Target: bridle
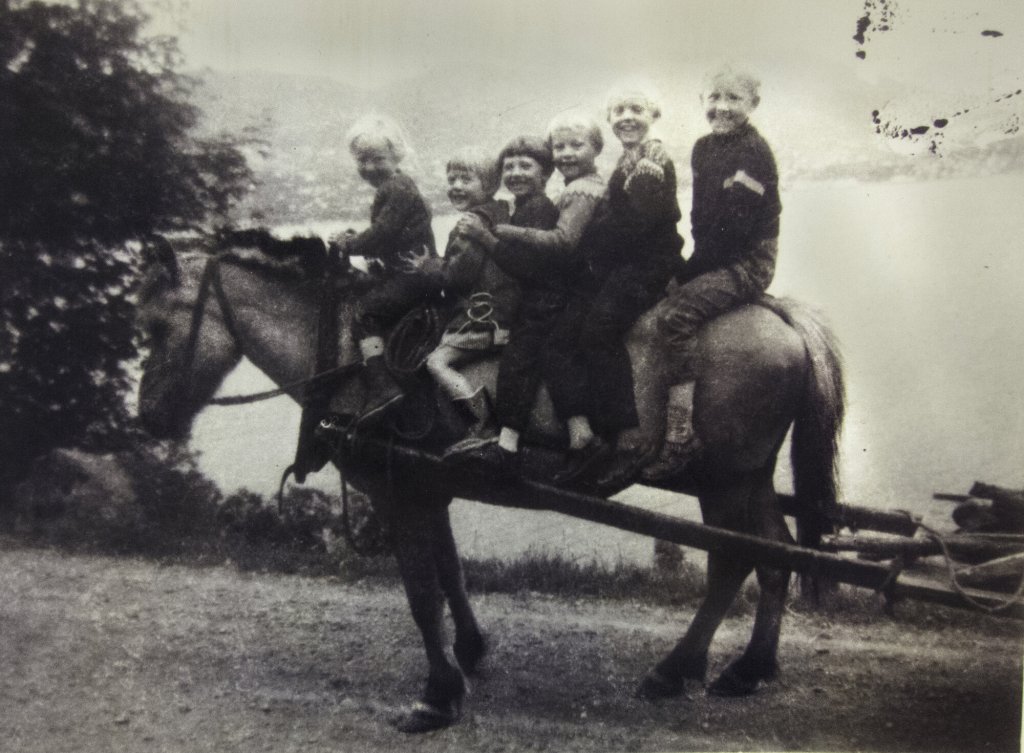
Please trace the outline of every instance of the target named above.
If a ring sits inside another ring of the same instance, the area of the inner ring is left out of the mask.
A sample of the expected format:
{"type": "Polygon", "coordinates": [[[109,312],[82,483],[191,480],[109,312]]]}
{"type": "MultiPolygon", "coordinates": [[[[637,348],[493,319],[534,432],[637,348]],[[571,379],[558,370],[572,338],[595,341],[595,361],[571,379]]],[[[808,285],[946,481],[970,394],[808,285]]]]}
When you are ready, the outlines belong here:
{"type": "MultiPolygon", "coordinates": [[[[224,289],[221,275],[220,264],[226,253],[221,253],[208,258],[200,280],[198,293],[193,307],[188,338],[186,342],[184,362],[187,373],[191,373],[197,351],[198,341],[208,302],[212,293],[220,309],[225,328],[231,338],[235,353],[239,356],[245,354],[236,319],[224,289]]],[[[247,404],[292,393],[295,389],[319,382],[359,368],[361,364],[355,363],[331,368],[271,390],[255,393],[215,398],[211,399],[207,404],[220,406],[247,404]]]]}

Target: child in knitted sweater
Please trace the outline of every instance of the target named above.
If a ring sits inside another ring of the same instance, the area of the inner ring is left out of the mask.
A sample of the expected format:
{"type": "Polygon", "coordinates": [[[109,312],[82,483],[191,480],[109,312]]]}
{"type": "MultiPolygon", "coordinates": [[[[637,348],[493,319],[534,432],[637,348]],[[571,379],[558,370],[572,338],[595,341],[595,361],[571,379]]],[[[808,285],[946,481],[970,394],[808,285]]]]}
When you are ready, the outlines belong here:
{"type": "Polygon", "coordinates": [[[700,442],[693,430],[691,414],[695,385],[694,336],[707,321],[735,307],[753,301],[765,291],[774,276],[781,209],[776,165],[771,149],[748,119],[759,103],[759,81],[749,73],[723,68],[709,76],[701,98],[712,132],[697,140],[692,153],[693,197],[691,220],[695,249],[687,265],[683,285],[670,285],[668,298],[660,309],[658,327],[670,355],[670,370],[679,382],[670,391],[665,442],[660,458],[642,472],[646,481],[664,481],[680,476],[700,450],[700,442]]]}
{"type": "Polygon", "coordinates": [[[652,87],[639,81],[614,88],[607,101],[607,118],[624,150],[609,180],[606,202],[579,242],[579,255],[586,263],[573,298],[559,321],[550,343],[552,374],[549,385],[558,414],[567,417],[570,443],[567,464],[552,480],[559,484],[579,483],[606,465],[612,454],[612,443],[622,430],[638,425],[630,359],[623,339],[638,317],[656,303],[681,264],[682,240],[675,228],[681,216],[677,200],[675,166],[660,142],[650,137],[650,128],[660,116],[660,101],[652,87]]]}

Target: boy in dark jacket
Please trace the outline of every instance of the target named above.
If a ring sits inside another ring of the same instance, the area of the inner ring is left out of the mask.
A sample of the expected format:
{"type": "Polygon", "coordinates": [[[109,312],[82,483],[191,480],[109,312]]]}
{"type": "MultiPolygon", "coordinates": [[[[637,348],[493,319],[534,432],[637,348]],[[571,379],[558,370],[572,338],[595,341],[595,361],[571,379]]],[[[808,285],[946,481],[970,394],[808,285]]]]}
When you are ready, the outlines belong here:
{"type": "Polygon", "coordinates": [[[352,329],[365,364],[364,377],[367,387],[367,400],[357,422],[364,424],[378,420],[402,399],[403,393],[388,371],[383,356],[385,331],[416,305],[429,299],[436,291],[436,285],[410,267],[408,258],[411,253],[437,257],[431,222],[431,213],[413,180],[398,169],[407,149],[404,137],[396,123],[386,117],[372,116],[358,121],[348,133],[349,148],[355,160],[359,176],[377,190],[371,208],[370,227],[359,233],[347,233],[343,240],[346,255],[366,257],[371,273],[378,279],[376,285],[361,298],[352,329]]]}
{"type": "Polygon", "coordinates": [[[671,285],[658,320],[659,330],[671,356],[670,370],[678,382],[669,393],[666,438],[660,457],[643,471],[643,479],[662,482],[681,475],[701,447],[692,426],[692,409],[695,381],[693,357],[694,337],[702,325],[724,312],[756,299],[766,290],[774,275],[781,208],[776,164],[771,149],[748,119],[759,103],[759,81],[749,74],[726,68],[711,74],[701,98],[712,132],[698,139],[692,152],[693,194],[691,221],[695,249],[687,265],[683,285],[671,285]]]}

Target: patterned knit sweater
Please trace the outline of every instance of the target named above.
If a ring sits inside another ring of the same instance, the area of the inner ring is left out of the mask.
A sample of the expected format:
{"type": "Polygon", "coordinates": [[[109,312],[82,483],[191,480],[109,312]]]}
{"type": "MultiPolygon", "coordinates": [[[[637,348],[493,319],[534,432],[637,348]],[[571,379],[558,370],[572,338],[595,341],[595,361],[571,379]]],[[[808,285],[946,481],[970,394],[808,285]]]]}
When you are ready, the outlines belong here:
{"type": "Polygon", "coordinates": [[[565,186],[556,205],[559,212],[558,221],[554,229],[546,230],[500,225],[494,230],[499,239],[520,242],[529,248],[529,252],[539,260],[542,255],[555,253],[567,256],[574,253],[578,243],[604,195],[606,186],[602,178],[595,172],[575,179],[565,186]]]}
{"type": "Polygon", "coordinates": [[[679,253],[682,247],[682,239],[675,228],[682,215],[678,203],[675,165],[658,140],[647,140],[634,152],[624,151],[609,179],[606,200],[580,241],[580,249],[591,270],[598,278],[602,278],[611,270],[621,266],[636,265],[669,269],[681,264],[679,253]]]}

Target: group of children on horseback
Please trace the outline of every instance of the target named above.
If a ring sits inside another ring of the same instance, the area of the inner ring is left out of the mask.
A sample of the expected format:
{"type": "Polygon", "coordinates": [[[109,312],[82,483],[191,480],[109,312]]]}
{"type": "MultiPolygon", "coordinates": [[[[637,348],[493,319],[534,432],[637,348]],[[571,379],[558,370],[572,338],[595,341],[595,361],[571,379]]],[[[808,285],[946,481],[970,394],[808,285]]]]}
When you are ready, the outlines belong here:
{"type": "Polygon", "coordinates": [[[565,466],[551,478],[554,484],[608,483],[641,475],[651,482],[680,476],[701,447],[690,418],[694,387],[693,335],[711,318],[761,295],[773,279],[780,212],[777,171],[771,150],[748,119],[759,102],[759,81],[749,74],[726,68],[709,75],[701,97],[711,132],[698,139],[692,151],[693,193],[691,220],[695,248],[688,261],[683,260],[675,165],[660,141],[649,134],[662,112],[656,93],[644,84],[618,87],[607,97],[606,118],[623,151],[607,183],[599,176],[594,162],[604,147],[600,125],[591,118],[574,112],[553,118],[544,139],[526,135],[512,139],[495,158],[480,149],[461,149],[447,164],[448,197],[460,215],[442,257],[437,253],[430,225],[431,213],[414,183],[399,167],[407,147],[399,129],[385,117],[362,120],[347,137],[361,177],[376,189],[368,230],[340,238],[345,254],[363,256],[378,273],[378,283],[361,298],[353,330],[363,356],[369,396],[356,424],[376,422],[404,398],[383,360],[383,333],[407,312],[440,292],[458,305],[437,346],[426,358],[426,369],[469,421],[469,435],[448,449],[446,456],[485,464],[506,480],[520,475],[520,445],[540,383],[546,383],[556,414],[567,424],[569,441],[565,466]],[[670,391],[664,444],[656,460],[638,453],[615,453],[615,437],[638,422],[625,335],[642,314],[656,305],[658,330],[675,384],[670,391]],[[465,378],[457,367],[500,352],[496,394],[492,397],[465,378]],[[544,192],[554,168],[566,183],[556,206],[544,192]],[[514,197],[512,207],[494,197],[500,184],[514,197]]]}

